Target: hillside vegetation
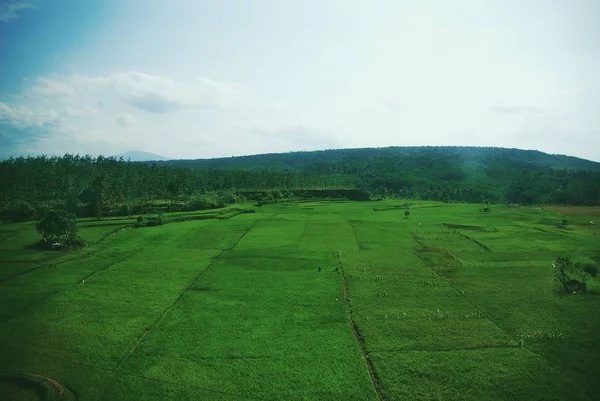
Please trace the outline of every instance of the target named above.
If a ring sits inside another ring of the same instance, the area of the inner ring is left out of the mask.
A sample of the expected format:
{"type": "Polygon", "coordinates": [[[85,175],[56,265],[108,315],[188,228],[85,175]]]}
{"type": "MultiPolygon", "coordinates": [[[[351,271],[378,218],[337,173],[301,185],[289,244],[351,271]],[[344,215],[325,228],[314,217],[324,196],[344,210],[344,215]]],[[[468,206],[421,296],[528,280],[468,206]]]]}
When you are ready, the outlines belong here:
{"type": "Polygon", "coordinates": [[[318,196],[317,191],[326,191],[327,196],[332,196],[331,190],[359,190],[374,198],[400,197],[410,199],[488,203],[585,205],[592,206],[600,204],[600,163],[564,156],[550,155],[539,152],[506,149],[458,147],[396,147],[376,149],[357,149],[260,155],[206,160],[177,160],[158,162],[128,162],[121,158],[66,155],[62,157],[11,158],[0,163],[0,217],[39,215],[50,208],[64,208],[80,216],[130,215],[161,207],[171,211],[195,210],[218,207],[239,201],[241,195],[268,201],[301,196],[318,196]]]}
{"type": "Polygon", "coordinates": [[[600,201],[600,163],[563,155],[551,155],[538,151],[498,148],[466,147],[388,147],[300,152],[195,160],[169,160],[162,165],[206,169],[222,169],[252,171],[268,170],[273,171],[298,172],[326,177],[326,182],[332,185],[354,186],[372,192],[391,193],[410,198],[449,201],[486,201],[531,204],[536,203],[554,203],[582,205],[597,205],[600,201]]]}

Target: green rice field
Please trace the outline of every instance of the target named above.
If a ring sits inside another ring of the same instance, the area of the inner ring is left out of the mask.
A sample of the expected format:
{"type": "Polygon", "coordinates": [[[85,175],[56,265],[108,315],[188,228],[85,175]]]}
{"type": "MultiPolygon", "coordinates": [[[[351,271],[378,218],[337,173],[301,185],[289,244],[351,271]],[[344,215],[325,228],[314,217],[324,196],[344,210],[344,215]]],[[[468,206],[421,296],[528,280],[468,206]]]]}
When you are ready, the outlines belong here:
{"type": "Polygon", "coordinates": [[[561,255],[586,264],[600,256],[600,208],[490,206],[490,213],[481,212],[482,205],[393,201],[371,202],[308,201],[252,206],[256,213],[217,212],[166,215],[167,225],[132,229],[134,219],[80,220],[80,234],[90,245],[72,253],[35,250],[34,245],[40,238],[33,222],[0,224],[0,399],[46,399],[115,400],[600,400],[600,278],[589,280],[587,294],[567,294],[554,279],[553,261],[561,255]],[[44,393],[20,384],[14,377],[38,377],[52,389],[44,393]]]}

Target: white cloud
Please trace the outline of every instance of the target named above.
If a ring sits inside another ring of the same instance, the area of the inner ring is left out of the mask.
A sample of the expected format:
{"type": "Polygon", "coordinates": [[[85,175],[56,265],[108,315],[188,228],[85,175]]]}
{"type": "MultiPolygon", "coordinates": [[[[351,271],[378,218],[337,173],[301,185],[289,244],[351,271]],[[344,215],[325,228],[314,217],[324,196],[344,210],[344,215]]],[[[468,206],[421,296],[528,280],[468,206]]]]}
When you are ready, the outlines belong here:
{"type": "Polygon", "coordinates": [[[8,0],[3,0],[0,4],[0,22],[4,22],[6,23],[15,20],[19,18],[19,11],[23,10],[36,7],[34,2],[30,1],[8,0]]]}
{"type": "Polygon", "coordinates": [[[498,113],[511,114],[541,114],[546,113],[547,110],[545,108],[536,106],[512,106],[506,105],[499,101],[498,101],[491,104],[489,108],[493,111],[498,113]]]}
{"type": "Polygon", "coordinates": [[[239,89],[231,84],[221,83],[205,78],[199,78],[189,82],[177,82],[168,78],[131,71],[126,73],[117,73],[102,77],[71,76],[57,75],[50,77],[41,77],[25,90],[24,96],[33,99],[40,100],[49,99],[55,102],[68,102],[89,100],[101,105],[108,104],[123,103],[151,113],[166,113],[189,109],[204,109],[228,107],[240,102],[248,101],[239,89]]]}
{"type": "Polygon", "coordinates": [[[57,75],[37,78],[10,104],[0,103],[0,118],[18,130],[33,126],[43,127],[46,133],[45,138],[33,137],[31,145],[39,152],[81,152],[85,149],[96,149],[93,153],[104,152],[120,153],[131,150],[139,150],[192,157],[204,157],[234,153],[243,154],[263,151],[268,148],[282,150],[317,148],[339,143],[325,131],[313,127],[293,109],[278,103],[261,104],[250,97],[236,83],[215,81],[203,76],[186,82],[137,72],[126,72],[97,77],[57,75]]]}
{"type": "Polygon", "coordinates": [[[385,112],[389,112],[393,113],[402,111],[402,106],[399,101],[389,100],[377,101],[371,103],[364,107],[364,110],[371,112],[380,113],[385,112]]]}
{"type": "Polygon", "coordinates": [[[126,113],[123,113],[118,116],[115,121],[119,125],[123,127],[126,127],[131,126],[137,123],[138,121],[136,118],[126,113]]]}
{"type": "Polygon", "coordinates": [[[90,118],[100,113],[101,112],[97,109],[88,105],[81,107],[65,107],[62,113],[63,117],[72,118],[90,118]]]}
{"type": "Polygon", "coordinates": [[[307,150],[313,150],[337,148],[343,147],[344,141],[337,132],[323,130],[318,128],[305,125],[282,124],[263,124],[250,129],[253,135],[252,140],[261,142],[261,146],[269,146],[276,151],[307,150]]]}
{"type": "MultiPolygon", "coordinates": [[[[211,157],[283,151],[368,146],[415,145],[475,145],[518,146],[536,142],[540,150],[559,153],[564,141],[541,140],[546,135],[563,137],[576,131],[589,132],[598,125],[594,105],[600,104],[596,97],[589,99],[577,93],[572,99],[531,96],[522,99],[524,106],[517,103],[492,101],[499,98],[512,100],[521,98],[509,92],[486,96],[474,94],[467,103],[452,102],[453,93],[418,92],[418,96],[387,91],[380,96],[370,94],[368,88],[347,97],[327,93],[319,97],[320,101],[309,105],[293,101],[285,102],[273,96],[266,102],[255,99],[235,83],[216,81],[203,76],[183,81],[131,71],[93,77],[80,75],[40,77],[30,83],[23,92],[0,104],[0,120],[6,132],[1,138],[3,146],[22,152],[26,142],[30,152],[45,153],[84,152],[117,154],[132,150],[137,150],[188,158],[211,157]]],[[[584,156],[597,159],[592,149],[584,156]]]]}
{"type": "Polygon", "coordinates": [[[4,103],[0,102],[0,121],[10,124],[16,128],[23,129],[31,127],[39,127],[58,122],[60,118],[59,114],[53,110],[48,110],[34,111],[22,106],[10,106],[4,103]]]}
{"type": "Polygon", "coordinates": [[[76,87],[61,76],[57,76],[52,78],[43,77],[39,77],[33,85],[26,90],[25,95],[35,98],[36,97],[43,97],[55,100],[55,98],[72,97],[76,95],[76,87]]]}

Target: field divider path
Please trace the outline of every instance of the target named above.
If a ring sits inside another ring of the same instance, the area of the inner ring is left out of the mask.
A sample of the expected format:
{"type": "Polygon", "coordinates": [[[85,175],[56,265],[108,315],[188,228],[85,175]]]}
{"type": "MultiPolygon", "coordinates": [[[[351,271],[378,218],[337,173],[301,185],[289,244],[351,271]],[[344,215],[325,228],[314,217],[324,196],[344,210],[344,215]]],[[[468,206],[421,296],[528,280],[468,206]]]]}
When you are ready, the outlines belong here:
{"type": "Polygon", "coordinates": [[[480,240],[468,234],[466,234],[456,229],[456,233],[462,237],[473,242],[483,249],[488,252],[492,252],[492,249],[486,244],[480,240]]]}
{"type": "Polygon", "coordinates": [[[380,383],[372,362],[370,353],[364,342],[363,338],[354,319],[351,307],[349,301],[349,291],[343,269],[341,250],[337,253],[338,263],[337,270],[339,271],[343,304],[354,336],[360,347],[365,364],[369,373],[370,379],[379,401],[384,401],[384,398],[380,383]]]}
{"type": "MultiPolygon", "coordinates": [[[[180,387],[184,387],[196,389],[209,392],[219,393],[225,395],[230,395],[238,397],[241,399],[249,399],[267,401],[267,399],[238,394],[217,390],[210,388],[206,388],[194,385],[190,385],[183,383],[136,374],[128,372],[118,372],[121,375],[138,378],[146,380],[175,385],[180,387]]],[[[31,355],[36,355],[52,360],[70,363],[110,373],[117,373],[114,369],[96,365],[80,361],[48,355],[44,353],[21,349],[0,344],[0,350],[1,348],[31,355]]],[[[61,384],[67,388],[77,396],[76,392],[70,387],[64,384],[61,384]]]]}
{"type": "Polygon", "coordinates": [[[365,249],[360,245],[359,239],[358,241],[358,236],[355,224],[356,223],[352,220],[348,220],[348,222],[352,230],[354,239],[357,247],[357,249],[361,250],[361,251],[365,249]]]}
{"type": "Polygon", "coordinates": [[[4,318],[0,320],[1,321],[6,321],[18,315],[26,312],[32,308],[50,298],[58,295],[78,285],[90,277],[109,268],[130,258],[143,249],[143,248],[135,251],[108,264],[104,267],[90,273],[81,278],[75,283],[68,286],[62,289],[56,291],[43,297],[21,310],[17,313],[4,318]]]}
{"type": "MultiPolygon", "coordinates": [[[[211,262],[197,274],[190,284],[183,289],[180,293],[163,311],[158,317],[155,322],[146,328],[141,336],[131,348],[123,357],[114,370],[115,378],[120,372],[120,371],[129,358],[137,349],[143,341],[148,333],[152,331],[155,327],[161,323],[167,315],[183,297],[188,291],[190,291],[204,273],[209,270],[220,257],[227,251],[233,250],[239,243],[255,226],[259,220],[256,220],[245,230],[230,248],[226,248],[213,257],[211,262]]],[[[111,382],[114,378],[111,381],[110,378],[98,393],[97,400],[103,400],[103,396],[111,382]]]]}
{"type": "Polygon", "coordinates": [[[25,223],[23,227],[19,228],[19,229],[14,231],[7,236],[1,239],[0,238],[0,243],[1,243],[7,240],[24,231],[28,229],[34,223],[25,223]]]}
{"type": "MultiPolygon", "coordinates": [[[[120,227],[105,234],[96,242],[94,244],[98,248],[88,249],[83,249],[81,254],[73,255],[73,251],[67,251],[38,261],[41,263],[32,268],[15,274],[11,276],[0,279],[0,283],[1,283],[39,269],[53,265],[55,266],[59,264],[73,261],[86,259],[105,250],[107,248],[98,246],[106,239],[132,226],[120,227]],[[65,258],[63,261],[58,259],[65,258]],[[52,261],[58,260],[57,263],[52,261]],[[69,258],[72,254],[73,258],[69,258]]],[[[9,262],[8,260],[3,262],[9,262]]]]}
{"type": "MultiPolygon", "coordinates": [[[[458,294],[468,303],[483,314],[491,323],[504,333],[507,337],[512,339],[512,336],[487,314],[484,309],[480,307],[472,301],[450,281],[438,272],[428,263],[421,257],[417,251],[414,251],[413,254],[425,264],[434,274],[440,278],[440,280],[444,281],[458,294]]],[[[525,345],[521,347],[525,349],[531,353],[545,361],[545,358],[525,345]]],[[[413,236],[413,238],[421,247],[426,248],[424,245],[413,236]]]]}

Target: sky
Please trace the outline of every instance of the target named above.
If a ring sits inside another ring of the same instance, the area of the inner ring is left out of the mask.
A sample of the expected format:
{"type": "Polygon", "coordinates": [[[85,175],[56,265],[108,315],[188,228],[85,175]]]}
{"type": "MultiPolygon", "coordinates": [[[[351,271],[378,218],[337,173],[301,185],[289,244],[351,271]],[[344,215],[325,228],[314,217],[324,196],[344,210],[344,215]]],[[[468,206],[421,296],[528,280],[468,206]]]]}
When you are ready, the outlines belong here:
{"type": "Polygon", "coordinates": [[[594,0],[366,0],[0,0],[0,156],[73,153],[99,155],[120,154],[129,151],[146,151],[172,158],[202,158],[290,151],[365,147],[438,145],[491,146],[539,150],[600,161],[600,1],[594,0]]]}

